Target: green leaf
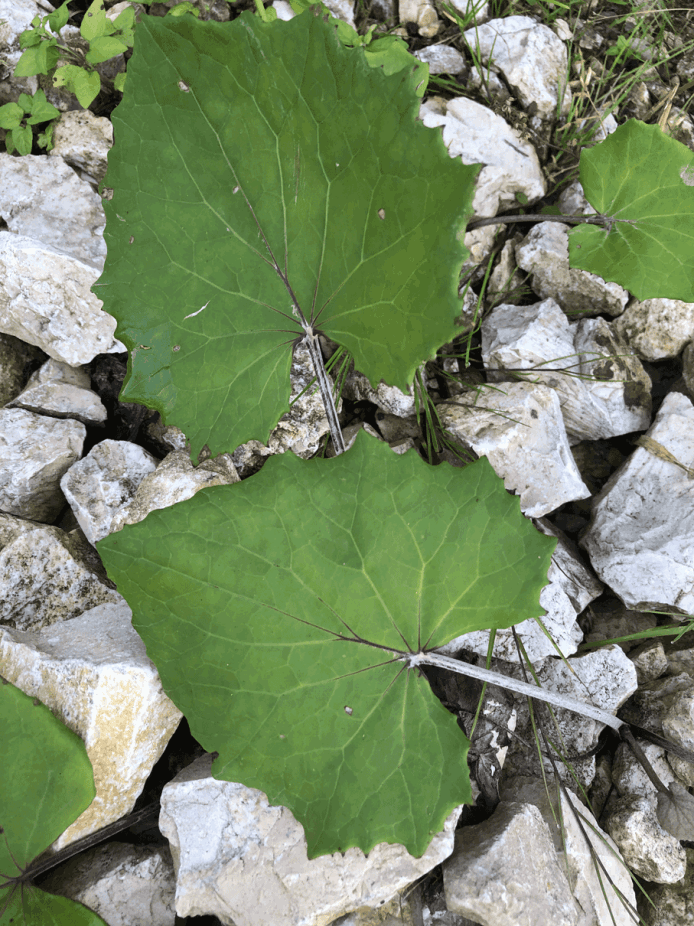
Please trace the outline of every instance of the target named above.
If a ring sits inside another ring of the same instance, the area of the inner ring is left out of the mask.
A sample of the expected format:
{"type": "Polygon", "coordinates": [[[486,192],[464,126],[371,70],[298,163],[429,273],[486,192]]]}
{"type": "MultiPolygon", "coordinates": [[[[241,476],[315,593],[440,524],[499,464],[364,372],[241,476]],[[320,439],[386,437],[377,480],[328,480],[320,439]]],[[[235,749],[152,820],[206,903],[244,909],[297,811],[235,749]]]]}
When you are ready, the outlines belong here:
{"type": "Polygon", "coordinates": [[[59,117],[61,114],[59,110],[47,101],[44,90],[39,89],[33,97],[29,99],[29,107],[26,112],[31,113],[31,117],[26,121],[30,125],[39,124],[59,117]]]}
{"type": "Polygon", "coordinates": [[[91,43],[95,39],[105,35],[112,31],[113,25],[106,17],[104,7],[104,0],[93,0],[85,14],[80,28],[80,32],[83,38],[91,43]]]}
{"type": "Polygon", "coordinates": [[[121,33],[121,36],[126,43],[128,47],[132,47],[134,34],[135,13],[133,7],[126,7],[116,18],[113,23],[115,29],[121,33]]]}
{"type": "Polygon", "coordinates": [[[18,879],[23,870],[64,832],[91,803],[95,795],[92,767],[82,740],[58,720],[47,707],[0,678],[0,723],[3,734],[3,747],[0,751],[0,828],[0,922],[25,926],[103,926],[103,920],[81,905],[62,897],[56,897],[18,879]]]}
{"type": "Polygon", "coordinates": [[[396,36],[385,36],[372,42],[365,50],[365,58],[370,67],[382,67],[386,75],[397,73],[406,67],[411,75],[411,83],[415,90],[417,97],[421,99],[426,91],[429,74],[429,65],[425,62],[420,62],[410,54],[405,42],[396,36]]]}
{"type": "Polygon", "coordinates": [[[581,152],[579,177],[587,200],[598,213],[615,219],[609,231],[596,225],[579,225],[569,232],[570,266],[591,272],[626,288],[640,301],[655,298],[669,298],[694,303],[694,153],[684,145],[665,135],[657,126],[630,119],[600,143],[581,152]]]}
{"type": "Polygon", "coordinates": [[[21,56],[14,70],[14,76],[34,76],[40,74],[47,74],[55,66],[60,54],[56,39],[49,39],[36,46],[28,49],[21,56]]]}
{"type": "MultiPolygon", "coordinates": [[[[11,142],[13,146],[22,156],[30,154],[32,149],[33,139],[32,131],[30,127],[25,125],[12,130],[12,137],[11,142]]],[[[6,144],[9,134],[6,138],[6,144]]]]}
{"type": "MultiPolygon", "coordinates": [[[[338,38],[343,44],[351,46],[367,46],[365,59],[371,68],[382,68],[386,75],[397,73],[405,68],[413,75],[413,83],[416,88],[416,95],[420,98],[425,94],[429,73],[429,64],[419,61],[410,54],[406,43],[398,36],[382,36],[372,40],[372,31],[376,26],[370,27],[366,35],[361,36],[347,23],[331,14],[328,8],[319,0],[319,5],[322,13],[328,16],[328,21],[335,27],[338,38]]],[[[313,5],[311,0],[290,0],[290,4],[294,12],[299,14],[313,5]]]]}
{"type": "Polygon", "coordinates": [[[396,659],[405,653],[433,649],[468,631],[505,627],[542,614],[538,601],[557,540],[537,532],[484,457],[463,469],[428,465],[413,451],[399,457],[388,446],[360,433],[349,451],[333,459],[300,460],[290,453],[270,457],[260,472],[242,483],[208,489],[98,542],[97,547],[109,574],[133,609],[133,624],[157,667],[166,693],[186,716],[194,736],[208,751],[218,751],[213,776],[263,790],[271,803],[287,806],[304,827],[310,858],[356,846],[368,853],[379,842],[400,843],[419,858],[454,807],[471,799],[466,755],[468,744],[453,715],[444,709],[423,677],[396,659]]]}
{"type": "Polygon", "coordinates": [[[19,36],[19,46],[21,50],[24,50],[39,45],[45,38],[45,33],[36,28],[31,30],[26,30],[19,36]]]}
{"type": "Polygon", "coordinates": [[[417,120],[418,104],[409,70],[390,76],[368,66],[362,49],[343,48],[330,25],[310,10],[287,22],[267,23],[246,11],[231,23],[141,17],[123,100],[113,114],[116,142],[110,153],[106,185],[114,189],[113,198],[104,202],[108,253],[103,274],[93,290],[118,322],[117,335],[132,353],[122,399],[149,405],[187,434],[194,458],[206,442],[213,453],[230,450],[252,437],[264,441],[288,407],[291,354],[287,340],[304,334],[291,312],[294,299],[310,322],[353,354],[356,366],[376,386],[381,379],[406,390],[418,365],[457,334],[459,270],[468,253],[463,244],[465,222],[472,213],[473,184],[481,167],[450,158],[439,131],[427,129],[417,120]]]}
{"type": "Polygon", "coordinates": [[[57,9],[47,17],[49,27],[53,32],[58,33],[67,24],[69,16],[68,4],[70,0],[65,0],[65,2],[57,9]]]}
{"type": "Polygon", "coordinates": [[[99,94],[101,86],[100,77],[97,71],[87,72],[81,67],[73,65],[66,65],[57,69],[53,79],[54,87],[64,86],[74,93],[82,106],[86,109],[99,94]]]}
{"type": "MultiPolygon", "coordinates": [[[[192,14],[195,18],[199,17],[199,10],[188,0],[184,0],[184,2],[178,4],[170,9],[166,15],[173,17],[180,17],[187,13],[192,14]]],[[[277,15],[275,9],[269,9],[267,12],[267,21],[272,21],[277,15]]]]}
{"type": "Polygon", "coordinates": [[[123,71],[116,75],[113,82],[116,90],[123,92],[125,86],[127,75],[127,71],[123,71]]]}
{"type": "Polygon", "coordinates": [[[53,135],[55,127],[55,123],[52,123],[47,126],[44,132],[42,132],[38,135],[36,140],[39,147],[44,149],[48,152],[54,148],[53,135]]]}
{"type": "Polygon", "coordinates": [[[16,103],[12,102],[0,106],[0,128],[11,130],[18,128],[24,116],[24,109],[16,103]]]}
{"type": "Polygon", "coordinates": [[[93,40],[90,44],[90,48],[86,55],[86,59],[87,63],[94,65],[110,59],[122,53],[128,49],[128,45],[120,38],[115,36],[101,36],[93,40]]]}

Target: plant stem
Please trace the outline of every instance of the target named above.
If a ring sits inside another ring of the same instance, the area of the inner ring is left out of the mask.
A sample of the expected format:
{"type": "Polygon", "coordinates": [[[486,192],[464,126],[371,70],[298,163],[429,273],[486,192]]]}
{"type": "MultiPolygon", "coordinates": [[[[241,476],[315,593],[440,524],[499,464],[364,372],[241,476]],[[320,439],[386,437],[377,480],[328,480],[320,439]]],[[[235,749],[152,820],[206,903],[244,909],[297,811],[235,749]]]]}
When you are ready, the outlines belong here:
{"type": "Polygon", "coordinates": [[[667,788],[657,774],[640,746],[635,739],[626,723],[619,731],[622,739],[626,741],[632,750],[635,756],[641,764],[645,772],[650,780],[659,792],[669,795],[670,793],[667,788]]]}
{"type": "Polygon", "coordinates": [[[622,720],[609,713],[591,705],[513,678],[445,656],[432,653],[421,652],[414,654],[407,654],[402,657],[409,667],[425,664],[452,671],[475,678],[506,689],[538,699],[583,715],[609,726],[616,731],[620,731],[624,724],[622,720]]]}
{"type": "Polygon", "coordinates": [[[595,224],[602,225],[607,224],[609,228],[614,219],[605,215],[573,216],[536,214],[519,216],[515,215],[499,216],[477,219],[467,223],[466,232],[482,227],[498,224],[508,224],[522,222],[537,222],[552,221],[567,224],[595,224]]]}
{"type": "Polygon", "coordinates": [[[320,389],[328,421],[336,455],[340,454],[346,449],[329,381],[324,366],[322,354],[318,336],[312,328],[307,330],[304,340],[309,350],[320,389]]]}

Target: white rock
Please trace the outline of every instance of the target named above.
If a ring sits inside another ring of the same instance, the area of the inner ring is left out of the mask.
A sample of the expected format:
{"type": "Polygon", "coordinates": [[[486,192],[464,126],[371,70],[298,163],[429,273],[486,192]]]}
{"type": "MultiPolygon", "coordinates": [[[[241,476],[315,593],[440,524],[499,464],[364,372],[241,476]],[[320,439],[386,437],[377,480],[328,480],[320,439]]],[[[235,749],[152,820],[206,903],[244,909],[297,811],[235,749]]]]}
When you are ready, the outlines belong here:
{"type": "Polygon", "coordinates": [[[303,829],[286,808],[268,805],[265,793],[241,784],[219,781],[211,777],[211,754],[197,760],[164,787],[161,798],[160,830],[169,840],[177,877],[176,910],[179,916],[216,915],[229,926],[326,926],[338,917],[360,907],[376,907],[446,858],[453,848],[454,830],[461,808],[454,810],[448,818],[443,831],[435,836],[424,855],[416,860],[400,845],[379,844],[366,856],[357,848],[308,861],[303,829]]]}
{"type": "Polygon", "coordinates": [[[174,926],[175,918],[174,900],[175,888],[175,876],[170,851],[166,846],[147,846],[137,847],[119,842],[112,842],[91,849],[68,861],[49,874],[42,884],[42,890],[69,898],[83,904],[99,916],[110,926],[174,926]]]}
{"type": "MultiPolygon", "coordinates": [[[[107,168],[107,155],[113,144],[113,126],[110,118],[94,116],[89,110],[77,110],[62,113],[60,117],[55,123],[53,138],[54,147],[48,153],[49,157],[58,157],[74,168],[83,179],[94,187],[104,179],[107,168]]],[[[106,14],[109,18],[110,9],[106,14]]]]}
{"type": "Polygon", "coordinates": [[[561,410],[570,444],[620,435],[647,428],[651,421],[651,380],[637,357],[613,336],[608,323],[601,318],[584,319],[572,324],[555,300],[550,298],[530,306],[500,304],[490,312],[482,323],[482,357],[490,382],[514,381],[505,370],[529,370],[529,378],[556,390],[560,398],[561,410]],[[593,380],[577,378],[579,376],[601,377],[593,380]],[[554,370],[566,370],[571,374],[549,372],[554,370]]]}
{"type": "Polygon", "coordinates": [[[229,455],[225,454],[202,463],[197,467],[193,467],[188,451],[172,451],[159,465],[155,471],[146,475],[139,485],[131,501],[118,509],[112,519],[109,532],[113,533],[121,529],[126,524],[133,524],[143,520],[151,511],[166,508],[191,497],[202,489],[214,486],[231,484],[241,481],[229,455]]]}
{"type": "MultiPolygon", "coordinates": [[[[619,796],[631,796],[648,799],[652,809],[656,810],[658,792],[628,744],[624,742],[617,745],[612,763],[611,778],[619,796]]],[[[669,756],[663,748],[635,736],[636,741],[643,751],[658,776],[667,788],[676,778],[668,761],[669,756]]]]}
{"type": "Polygon", "coordinates": [[[131,811],[152,769],[179,724],[182,714],[164,693],[156,668],[147,657],[145,645],[132,627],[132,612],[123,599],[119,603],[100,605],[79,616],[64,620],[38,631],[23,632],[0,628],[0,674],[31,697],[37,697],[64,723],[82,738],[93,767],[96,796],[90,805],[52,846],[57,850],[112,823],[131,811]]]}
{"type": "Polygon", "coordinates": [[[662,828],[648,798],[636,796],[625,796],[617,800],[607,820],[608,832],[617,845],[625,862],[636,875],[660,884],[679,882],[686,874],[686,853],[678,840],[662,828]]]}
{"type": "Polygon", "coordinates": [[[11,81],[5,80],[0,81],[0,105],[10,101],[16,102],[21,91],[33,95],[38,88],[38,80],[36,76],[24,77],[17,77],[13,72],[24,50],[20,48],[19,40],[22,33],[32,28],[31,22],[38,15],[46,15],[47,11],[40,9],[36,0],[0,0],[0,53],[5,61],[9,70],[13,75],[11,81]]]}
{"type": "Polygon", "coordinates": [[[475,922],[498,926],[537,926],[542,923],[557,926],[577,926],[579,911],[564,873],[559,865],[551,834],[537,807],[530,803],[500,802],[489,819],[482,823],[466,827],[456,834],[454,853],[443,864],[446,903],[449,911],[471,918],[475,922]]]}
{"type": "Polygon", "coordinates": [[[549,799],[543,779],[533,777],[518,777],[501,785],[500,794],[503,801],[520,801],[533,803],[539,810],[552,835],[561,870],[568,871],[568,881],[581,913],[577,926],[633,926],[633,920],[607,881],[604,870],[634,910],[636,903],[634,888],[629,873],[622,863],[618,848],[608,834],[602,831],[590,811],[571,790],[561,794],[561,800],[557,798],[556,784],[549,782],[549,799]],[[602,884],[596,872],[596,864],[590,851],[596,854],[605,870],[599,868],[602,884]],[[581,823],[591,846],[586,841],[572,809],[584,818],[581,823]],[[562,819],[565,843],[558,821],[562,819]],[[603,888],[607,894],[608,905],[603,894],[603,888]]]}
{"type": "Polygon", "coordinates": [[[0,230],[0,331],[13,335],[44,350],[49,356],[73,366],[90,362],[97,354],[126,349],[114,337],[116,320],[102,311],[102,302],[89,291],[100,272],[93,267],[39,240],[0,230]]]}
{"type": "Polygon", "coordinates": [[[468,393],[436,406],[443,427],[467,449],[472,448],[479,456],[486,455],[498,476],[503,477],[506,488],[519,494],[521,511],[528,517],[542,517],[567,502],[589,497],[591,493],[584,483],[570,450],[557,392],[540,384],[517,382],[504,384],[480,400],[475,393],[468,393]]]}
{"type": "Polygon", "coordinates": [[[66,620],[103,603],[123,601],[121,597],[113,588],[108,586],[106,574],[98,557],[79,531],[66,532],[54,526],[42,525],[6,514],[0,513],[0,623],[13,626],[20,630],[38,630],[53,623],[66,620]]]}
{"type": "Polygon", "coordinates": [[[382,379],[374,390],[367,377],[357,370],[353,370],[346,379],[343,387],[342,396],[355,402],[367,400],[373,403],[384,412],[402,418],[407,418],[415,414],[416,409],[414,395],[404,393],[397,387],[387,385],[382,379]]]}
{"type": "Polygon", "coordinates": [[[68,470],[81,456],[87,428],[81,422],[48,417],[18,408],[0,408],[0,509],[6,513],[37,521],[49,523],[55,520],[64,506],[64,498],[60,488],[60,480],[68,470]]]}
{"type": "MultiPolygon", "coordinates": [[[[593,502],[590,524],[579,542],[589,555],[592,567],[598,575],[631,610],[670,610],[674,607],[684,613],[694,611],[694,500],[691,477],[679,466],[639,446],[627,460],[608,480],[593,502]]],[[[694,462],[691,451],[694,444],[694,408],[690,400],[680,393],[671,392],[665,398],[646,437],[658,443],[685,467],[691,467],[694,462]]]]}
{"type": "Polygon", "coordinates": [[[354,10],[354,4],[348,0],[324,0],[326,6],[332,15],[344,21],[355,29],[354,10]]]}
{"type": "Polygon", "coordinates": [[[641,302],[632,299],[624,312],[611,324],[613,329],[623,335],[628,342],[642,359],[653,361],[676,357],[692,339],[694,330],[694,303],[686,303],[679,300],[663,299],[651,299],[641,302]]]}
{"type": "Polygon", "coordinates": [[[288,21],[294,18],[295,14],[290,4],[287,0],[273,0],[272,7],[276,10],[278,19],[284,21],[288,21]]]}
{"type": "Polygon", "coordinates": [[[69,469],[61,480],[61,488],[72,509],[79,524],[88,540],[93,544],[111,533],[114,519],[132,500],[138,487],[145,477],[157,469],[157,461],[153,456],[137,444],[107,439],[95,445],[89,454],[69,469]]]}
{"type": "Polygon", "coordinates": [[[621,314],[630,297],[627,291],[614,282],[607,282],[595,274],[569,267],[569,227],[559,222],[546,221],[535,224],[522,242],[515,250],[517,265],[531,274],[531,285],[534,292],[542,299],[553,298],[565,312],[573,314],[582,313],[593,315],[602,313],[614,316],[621,314]]]}
{"type": "MultiPolygon", "coordinates": [[[[564,656],[574,654],[583,639],[583,632],[575,619],[590,602],[601,594],[603,586],[584,565],[577,547],[564,533],[544,518],[533,522],[543,534],[557,537],[558,541],[548,572],[549,584],[542,589],[539,600],[540,605],[548,614],[538,616],[564,656]]],[[[515,629],[529,657],[536,668],[547,657],[557,655],[557,651],[536,620],[531,618],[516,625],[515,629]]],[[[461,648],[487,656],[490,631],[475,631],[458,637],[439,649],[440,653],[452,655],[461,648]]],[[[517,652],[512,629],[497,629],[492,657],[509,662],[516,662],[517,652]]]]}
{"type": "MultiPolygon", "coordinates": [[[[455,98],[447,102],[437,96],[421,104],[418,117],[427,127],[443,126],[443,139],[451,157],[460,157],[464,164],[484,164],[477,177],[472,205],[475,217],[491,217],[517,205],[516,192],[525,195],[530,206],[546,195],[546,184],[535,148],[503,119],[488,108],[464,97],[455,98]]],[[[476,267],[490,253],[496,230],[493,225],[465,233],[464,242],[472,256],[463,264],[463,272],[476,267]]]]}
{"type": "Polygon", "coordinates": [[[9,335],[0,333],[0,408],[4,407],[21,392],[26,384],[29,370],[35,361],[42,362],[46,356],[37,348],[9,335]]]}
{"type": "Polygon", "coordinates": [[[42,415],[58,418],[73,418],[84,423],[93,425],[102,424],[106,421],[107,413],[98,395],[91,390],[91,381],[88,373],[80,367],[72,367],[60,361],[50,359],[32,375],[23,391],[5,407],[22,408],[42,415]]]}
{"type": "Polygon", "coordinates": [[[645,926],[694,926],[694,850],[686,848],[687,864],[687,870],[684,879],[672,885],[662,885],[654,886],[649,889],[648,894],[653,906],[644,904],[643,915],[645,926]]]}
{"type": "MultiPolygon", "coordinates": [[[[633,664],[616,643],[577,657],[573,656],[566,661],[557,658],[547,659],[537,671],[538,682],[544,688],[593,705],[614,714],[637,689],[636,671],[633,664]]],[[[571,755],[581,754],[595,747],[604,724],[563,708],[553,708],[561,736],[562,747],[571,755]]],[[[535,775],[539,773],[537,752],[528,750],[520,741],[513,739],[509,749],[503,775],[505,781],[516,775],[535,775]]],[[[518,735],[527,742],[533,742],[534,735],[526,699],[518,698],[517,705],[519,718],[517,728],[518,735]]],[[[589,787],[595,775],[595,756],[572,761],[576,776],[584,787],[589,787]]],[[[546,706],[535,701],[534,713],[551,724],[546,706]]],[[[575,781],[563,764],[559,764],[559,773],[566,781],[575,781]]],[[[507,670],[517,677],[522,677],[517,661],[507,670]]],[[[553,775],[551,763],[545,758],[543,762],[547,774],[553,775]]],[[[559,735],[552,724],[553,737],[559,735]]]]}
{"type": "Polygon", "coordinates": [[[429,64],[429,71],[430,75],[435,75],[443,73],[454,75],[458,74],[465,69],[466,65],[464,58],[457,49],[444,45],[430,45],[414,53],[414,57],[429,64]]]}
{"type": "MultiPolygon", "coordinates": [[[[323,435],[329,432],[329,426],[319,387],[317,381],[301,398],[297,398],[315,377],[314,367],[307,346],[301,341],[294,350],[290,374],[291,390],[290,401],[296,400],[287,413],[281,418],[269,437],[268,446],[271,454],[282,453],[291,450],[302,459],[307,459],[314,455],[318,449],[323,435]]],[[[342,410],[342,400],[335,406],[338,413],[342,410]]],[[[333,378],[327,373],[328,382],[333,384],[333,378]]]]}
{"type": "MultiPolygon", "coordinates": [[[[493,55],[495,67],[501,71],[524,108],[536,102],[538,115],[545,120],[554,120],[556,116],[560,81],[564,85],[568,66],[566,46],[550,28],[526,16],[510,16],[499,19],[494,19],[479,27],[467,30],[463,33],[465,40],[485,65],[493,55]]],[[[560,105],[560,115],[569,116],[573,94],[566,85],[560,105]]]]}
{"type": "Polygon", "coordinates": [[[106,246],[103,235],[106,220],[100,196],[60,158],[37,155],[18,157],[0,152],[0,213],[10,231],[17,235],[36,240],[52,249],[59,250],[79,261],[101,271],[106,257],[106,246]]]}
{"type": "Polygon", "coordinates": [[[431,0],[399,0],[398,6],[399,14],[399,21],[404,24],[413,23],[418,26],[418,34],[425,38],[431,38],[437,34],[441,26],[435,7],[431,0]]]}

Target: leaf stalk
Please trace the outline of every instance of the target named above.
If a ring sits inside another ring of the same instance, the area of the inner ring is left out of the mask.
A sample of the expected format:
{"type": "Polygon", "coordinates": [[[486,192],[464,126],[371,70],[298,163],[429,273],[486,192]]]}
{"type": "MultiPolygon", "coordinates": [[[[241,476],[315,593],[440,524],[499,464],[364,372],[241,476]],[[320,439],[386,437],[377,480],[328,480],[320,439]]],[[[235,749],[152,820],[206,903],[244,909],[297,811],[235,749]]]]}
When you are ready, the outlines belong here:
{"type": "Polygon", "coordinates": [[[605,226],[610,230],[611,226],[615,219],[601,214],[586,216],[571,216],[548,214],[535,214],[533,215],[513,215],[489,217],[476,219],[468,223],[466,227],[466,232],[487,226],[499,224],[509,224],[523,222],[559,222],[572,225],[585,224],[595,224],[605,226]]]}

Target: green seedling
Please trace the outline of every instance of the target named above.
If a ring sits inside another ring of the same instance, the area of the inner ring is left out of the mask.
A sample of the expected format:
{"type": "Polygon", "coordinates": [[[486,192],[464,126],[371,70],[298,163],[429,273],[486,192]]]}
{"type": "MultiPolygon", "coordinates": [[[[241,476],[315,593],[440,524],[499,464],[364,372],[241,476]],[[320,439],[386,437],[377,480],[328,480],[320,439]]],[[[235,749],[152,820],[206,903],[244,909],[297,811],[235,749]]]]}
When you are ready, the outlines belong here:
{"type": "MultiPolygon", "coordinates": [[[[31,126],[52,121],[60,116],[60,111],[47,101],[43,90],[39,90],[33,97],[24,93],[20,94],[17,103],[11,102],[0,106],[0,128],[6,129],[5,145],[8,152],[13,153],[16,149],[20,155],[31,154],[33,139],[31,126]]],[[[50,124],[39,136],[37,140],[40,147],[51,150],[54,125],[50,124]]]]}
{"type": "MultiPolygon", "coordinates": [[[[416,68],[390,75],[369,66],[364,49],[345,47],[316,7],[285,23],[243,13],[230,24],[142,17],[123,102],[113,116],[117,142],[109,155],[105,269],[95,288],[131,355],[122,398],[154,407],[189,436],[194,459],[205,443],[213,453],[229,451],[251,438],[265,440],[287,407],[291,353],[284,345],[307,338],[339,451],[341,437],[317,341],[321,332],[350,352],[373,386],[382,380],[406,390],[421,362],[458,334],[458,275],[467,253],[462,240],[467,227],[479,167],[451,159],[440,136],[417,121],[416,68]]],[[[271,457],[258,475],[235,485],[209,489],[97,543],[106,568],[133,609],[133,620],[171,698],[184,713],[198,742],[217,756],[214,777],[255,786],[292,811],[306,831],[309,857],[389,841],[420,857],[452,808],[470,799],[465,738],[419,672],[421,665],[466,666],[435,651],[470,630],[509,627],[542,611],[538,602],[556,540],[537,533],[484,458],[463,469],[431,468],[413,453],[400,456],[363,435],[334,460],[271,457]]],[[[570,232],[570,264],[626,286],[639,298],[694,298],[692,151],[633,119],[581,157],[580,179],[596,213],[570,232]]],[[[491,222],[547,220],[526,215],[494,218],[491,222]]],[[[553,697],[530,685],[534,697],[553,697]]]]}
{"type": "MultiPolygon", "coordinates": [[[[125,9],[113,22],[106,16],[103,0],[94,0],[85,14],[79,32],[89,44],[89,50],[85,53],[60,44],[55,36],[49,33],[49,29],[57,35],[66,24],[69,16],[67,1],[49,16],[33,18],[31,30],[26,30],[20,37],[20,47],[25,50],[14,71],[16,77],[43,74],[52,76],[54,86],[64,86],[74,93],[82,106],[86,109],[98,95],[101,89],[101,78],[94,66],[127,51],[133,44],[134,11],[132,7],[125,9]],[[64,59],[68,62],[58,67],[59,59],[64,59]]],[[[123,74],[117,76],[114,82],[115,89],[122,90],[125,78],[123,74]]]]}

